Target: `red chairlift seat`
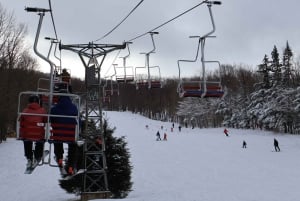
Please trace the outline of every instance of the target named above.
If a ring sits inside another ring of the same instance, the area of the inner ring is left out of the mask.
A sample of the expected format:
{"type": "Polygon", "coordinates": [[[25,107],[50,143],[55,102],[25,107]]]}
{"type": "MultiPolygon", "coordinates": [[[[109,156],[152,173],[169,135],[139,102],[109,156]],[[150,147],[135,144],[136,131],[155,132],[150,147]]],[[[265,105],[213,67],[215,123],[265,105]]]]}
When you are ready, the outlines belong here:
{"type": "Polygon", "coordinates": [[[151,88],[162,88],[162,84],[160,80],[153,80],[149,83],[151,83],[151,88]]]}
{"type": "Polygon", "coordinates": [[[49,141],[58,142],[56,141],[63,142],[75,142],[76,140],[76,124],[55,123],[51,123],[51,125],[49,141]]]}
{"type": "Polygon", "coordinates": [[[201,97],[203,93],[203,91],[201,89],[200,82],[198,81],[189,81],[187,82],[182,82],[179,86],[179,90],[178,90],[180,98],[181,97],[201,97]]]}
{"type": "Polygon", "coordinates": [[[113,93],[113,91],[109,89],[110,90],[105,90],[104,92],[104,96],[111,96],[113,93]]]}
{"type": "Polygon", "coordinates": [[[110,96],[106,96],[102,98],[104,104],[105,103],[110,103],[110,96]]]}
{"type": "Polygon", "coordinates": [[[159,80],[151,80],[150,82],[147,80],[140,80],[136,82],[136,87],[137,89],[141,88],[145,88],[152,89],[150,88],[154,89],[157,88],[162,88],[162,82],[159,80]]]}
{"type": "Polygon", "coordinates": [[[223,97],[224,94],[224,90],[223,90],[221,85],[220,82],[207,82],[206,85],[206,94],[202,97],[214,97],[218,98],[223,97]]]}
{"type": "Polygon", "coordinates": [[[124,76],[116,76],[116,81],[119,83],[127,83],[135,81],[134,80],[134,76],[130,76],[126,75],[126,77],[124,76]]]}
{"type": "Polygon", "coordinates": [[[113,96],[115,94],[119,95],[119,89],[112,89],[106,88],[108,89],[104,88],[103,89],[103,96],[106,96],[104,97],[109,96],[113,96]]]}
{"type": "Polygon", "coordinates": [[[180,97],[200,97],[205,98],[214,97],[219,98],[223,96],[224,94],[224,92],[219,82],[206,82],[206,90],[203,89],[203,82],[199,81],[190,81],[188,82],[184,82],[180,84],[179,89],[179,93],[180,97]]]}

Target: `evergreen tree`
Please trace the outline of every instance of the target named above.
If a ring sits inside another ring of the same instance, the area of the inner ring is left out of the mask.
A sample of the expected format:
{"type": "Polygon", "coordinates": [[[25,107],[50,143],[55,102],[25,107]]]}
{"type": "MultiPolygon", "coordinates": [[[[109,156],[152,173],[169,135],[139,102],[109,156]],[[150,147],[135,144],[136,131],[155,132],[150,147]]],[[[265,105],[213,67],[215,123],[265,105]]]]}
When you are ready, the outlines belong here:
{"type": "MultiPolygon", "coordinates": [[[[107,167],[107,171],[108,187],[111,193],[113,198],[125,198],[131,190],[132,185],[131,178],[131,173],[132,167],[129,160],[130,154],[124,137],[113,137],[113,131],[115,130],[109,128],[106,121],[104,121],[103,129],[106,148],[105,152],[106,156],[107,167]]],[[[65,179],[60,180],[60,186],[69,193],[78,193],[82,192],[83,186],[83,175],[82,174],[75,176],[68,180],[63,180],[65,179]]],[[[83,161],[79,159],[78,166],[82,168],[83,161]]],[[[82,155],[78,157],[83,159],[82,155]]],[[[81,150],[79,153],[83,153],[81,150]]]]}
{"type": "Polygon", "coordinates": [[[263,76],[263,83],[261,84],[257,84],[258,87],[259,85],[259,88],[270,88],[271,86],[270,75],[271,67],[269,65],[269,59],[267,55],[265,55],[263,59],[263,63],[259,65],[258,66],[258,72],[262,74],[263,76]]]}
{"type": "Polygon", "coordinates": [[[108,168],[107,173],[109,188],[114,198],[125,198],[131,190],[132,185],[131,178],[131,173],[132,167],[129,160],[130,156],[129,150],[128,150],[126,141],[124,136],[119,138],[112,136],[114,130],[108,128],[106,120],[103,126],[106,145],[106,154],[107,164],[108,168]]]}
{"type": "Polygon", "coordinates": [[[271,53],[272,57],[272,72],[274,73],[273,80],[273,85],[277,85],[281,83],[281,70],[280,66],[281,67],[280,63],[279,54],[276,46],[274,44],[274,47],[271,53]]]}
{"type": "Polygon", "coordinates": [[[282,78],[282,84],[285,86],[290,87],[292,84],[292,80],[291,78],[292,76],[291,61],[293,54],[288,42],[287,40],[286,46],[285,50],[284,48],[282,63],[282,69],[283,73],[282,78]]]}

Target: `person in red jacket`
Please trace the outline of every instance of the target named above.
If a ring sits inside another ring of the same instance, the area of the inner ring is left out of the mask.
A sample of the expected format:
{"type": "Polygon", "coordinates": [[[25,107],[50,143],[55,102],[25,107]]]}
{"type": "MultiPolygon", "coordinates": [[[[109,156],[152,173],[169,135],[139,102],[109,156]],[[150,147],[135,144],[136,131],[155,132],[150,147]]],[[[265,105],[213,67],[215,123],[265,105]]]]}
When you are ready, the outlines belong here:
{"type": "Polygon", "coordinates": [[[226,136],[230,136],[228,135],[228,131],[225,127],[224,132],[224,133],[226,136]]]}
{"type": "Polygon", "coordinates": [[[20,118],[20,139],[22,139],[24,144],[24,154],[28,161],[26,166],[29,167],[36,163],[40,161],[43,155],[44,142],[45,134],[44,124],[47,122],[46,111],[43,107],[40,106],[39,101],[39,97],[35,95],[31,95],[29,98],[29,103],[26,108],[21,112],[29,114],[22,114],[20,118]],[[33,142],[35,142],[35,148],[33,152],[33,142]],[[43,114],[40,116],[35,114],[43,114]]]}

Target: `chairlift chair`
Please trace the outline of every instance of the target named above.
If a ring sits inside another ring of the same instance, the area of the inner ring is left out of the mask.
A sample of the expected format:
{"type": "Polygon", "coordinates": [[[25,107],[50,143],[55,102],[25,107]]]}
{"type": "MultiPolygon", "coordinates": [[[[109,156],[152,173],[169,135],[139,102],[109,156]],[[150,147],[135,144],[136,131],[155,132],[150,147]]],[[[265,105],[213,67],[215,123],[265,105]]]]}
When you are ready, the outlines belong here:
{"type": "MultiPolygon", "coordinates": [[[[30,95],[34,94],[40,97],[46,96],[49,97],[49,92],[26,91],[20,93],[18,98],[17,129],[16,128],[17,134],[17,139],[24,140],[29,140],[36,141],[41,140],[51,142],[55,141],[64,142],[74,142],[78,140],[79,130],[79,113],[75,116],[53,115],[50,114],[50,111],[44,115],[40,114],[22,113],[22,108],[27,104],[27,100],[30,95]],[[22,115],[26,115],[35,116],[33,115],[42,116],[46,116],[48,121],[46,124],[39,122],[33,123],[36,125],[21,125],[20,118],[22,115]],[[74,118],[78,124],[74,125],[65,125],[67,126],[62,125],[50,124],[50,118],[53,117],[74,118]],[[30,132],[32,129],[38,131],[45,131],[43,136],[42,134],[38,135],[31,135],[30,132]],[[60,135],[55,135],[58,133],[63,133],[60,135]],[[61,130],[65,130],[61,132],[61,130]]],[[[80,104],[80,98],[78,95],[66,93],[53,93],[53,97],[64,96],[69,96],[72,100],[75,105],[79,108],[80,104]]]]}
{"type": "Polygon", "coordinates": [[[105,83],[103,87],[103,96],[113,96],[115,94],[119,95],[119,86],[118,82],[117,82],[113,80],[113,76],[110,76],[109,79],[105,79],[105,83]]]}
{"type": "Polygon", "coordinates": [[[149,88],[147,89],[156,88],[162,88],[162,82],[161,78],[160,67],[158,66],[150,66],[149,62],[149,58],[151,53],[155,53],[155,49],[156,49],[153,37],[154,34],[158,34],[158,32],[149,32],[153,46],[153,49],[150,51],[146,53],[142,53],[140,54],[145,54],[145,67],[136,67],[135,69],[136,89],[138,89],[144,87],[149,88]],[[153,72],[153,69],[157,69],[157,73],[156,76],[153,76],[151,72],[153,72]],[[144,74],[137,74],[137,70],[141,70],[140,69],[142,70],[144,74]],[[145,76],[146,74],[146,78],[145,76]]]}
{"type": "Polygon", "coordinates": [[[127,66],[126,63],[127,58],[131,55],[130,54],[129,44],[131,44],[131,42],[126,42],[128,53],[126,56],[120,57],[123,61],[123,66],[121,67],[117,67],[117,65],[114,66],[114,68],[116,76],[116,81],[119,83],[132,83],[134,80],[134,75],[133,66],[127,66]]]}
{"type": "Polygon", "coordinates": [[[220,2],[216,1],[210,2],[210,0],[207,4],[209,11],[210,17],[212,24],[212,30],[203,36],[202,37],[198,36],[190,36],[190,38],[199,38],[196,56],[194,60],[179,60],[177,61],[179,73],[179,83],[177,91],[178,91],[180,97],[198,97],[203,98],[216,97],[220,98],[224,95],[224,91],[222,88],[220,80],[216,81],[207,81],[206,76],[205,67],[205,63],[213,62],[217,62],[219,65],[219,69],[221,64],[217,61],[205,61],[204,56],[204,47],[206,38],[211,37],[215,37],[211,35],[215,32],[215,25],[213,17],[211,8],[212,4],[215,4],[220,5],[220,2]],[[181,77],[181,71],[180,62],[196,62],[198,57],[199,52],[199,48],[201,48],[201,52],[202,74],[202,79],[191,81],[184,81],[181,77]]]}

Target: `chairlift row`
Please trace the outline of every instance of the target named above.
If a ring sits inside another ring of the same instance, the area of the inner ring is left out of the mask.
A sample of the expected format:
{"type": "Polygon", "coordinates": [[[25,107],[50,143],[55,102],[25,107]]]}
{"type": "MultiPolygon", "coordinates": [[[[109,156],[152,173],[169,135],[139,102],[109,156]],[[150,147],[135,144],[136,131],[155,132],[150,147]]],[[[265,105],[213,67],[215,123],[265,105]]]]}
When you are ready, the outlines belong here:
{"type": "MultiPolygon", "coordinates": [[[[219,61],[211,61],[205,60],[204,48],[206,39],[216,37],[212,35],[215,31],[215,24],[211,8],[212,4],[219,5],[222,3],[218,1],[208,1],[207,4],[212,25],[212,30],[202,36],[192,36],[189,38],[198,38],[198,46],[196,56],[194,60],[178,60],[179,80],[177,91],[180,97],[191,97],[210,98],[208,97],[220,98],[224,96],[225,92],[222,86],[221,79],[221,65],[219,61]],[[196,62],[198,58],[199,50],[201,50],[202,76],[199,76],[199,79],[195,80],[186,79],[181,76],[182,67],[179,62],[196,62]],[[206,73],[206,63],[217,63],[219,70],[219,79],[215,80],[208,80],[206,73]]],[[[129,48],[129,44],[127,44],[128,52],[129,54],[123,57],[123,67],[118,67],[114,65],[115,74],[117,83],[133,83],[136,85],[136,89],[145,88],[161,88],[163,85],[160,72],[160,66],[150,66],[149,61],[150,54],[154,53],[155,49],[155,45],[153,35],[158,34],[158,32],[149,32],[152,40],[153,48],[151,51],[144,53],[140,53],[145,55],[145,66],[141,67],[134,67],[126,66],[126,60],[130,54],[129,48]],[[123,73],[119,71],[123,69],[123,73]],[[153,76],[154,73],[157,76],[153,76]]]]}
{"type": "Polygon", "coordinates": [[[145,66],[138,67],[128,66],[126,64],[127,59],[130,55],[130,51],[129,46],[130,42],[127,43],[127,47],[128,53],[126,56],[122,57],[123,61],[123,67],[118,67],[115,63],[114,65],[113,63],[116,80],[117,83],[124,83],[135,84],[137,90],[143,88],[153,89],[154,88],[162,88],[163,84],[161,77],[160,67],[158,66],[150,66],[150,55],[155,52],[155,48],[156,49],[154,40],[153,35],[158,34],[158,32],[149,32],[151,39],[153,47],[153,49],[148,52],[146,52],[140,53],[145,55],[145,66]]]}

